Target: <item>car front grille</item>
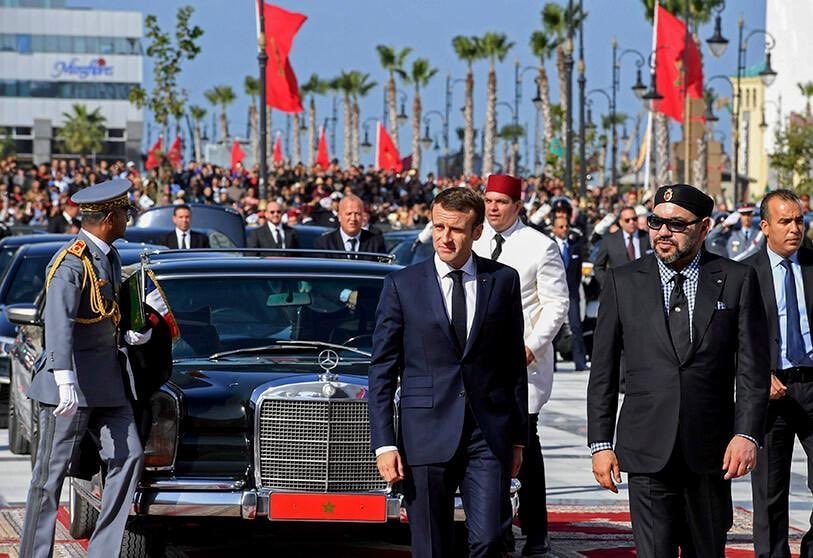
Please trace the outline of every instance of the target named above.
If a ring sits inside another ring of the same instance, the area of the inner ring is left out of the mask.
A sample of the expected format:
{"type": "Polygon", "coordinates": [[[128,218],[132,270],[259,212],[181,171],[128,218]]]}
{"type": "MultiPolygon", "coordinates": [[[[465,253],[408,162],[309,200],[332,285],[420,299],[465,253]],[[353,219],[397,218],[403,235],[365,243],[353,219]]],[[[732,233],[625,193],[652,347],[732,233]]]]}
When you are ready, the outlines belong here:
{"type": "Polygon", "coordinates": [[[319,401],[305,400],[268,399],[261,402],[259,413],[259,469],[262,488],[326,492],[346,492],[380,490],[386,487],[378,472],[370,447],[370,436],[367,400],[319,401]]]}

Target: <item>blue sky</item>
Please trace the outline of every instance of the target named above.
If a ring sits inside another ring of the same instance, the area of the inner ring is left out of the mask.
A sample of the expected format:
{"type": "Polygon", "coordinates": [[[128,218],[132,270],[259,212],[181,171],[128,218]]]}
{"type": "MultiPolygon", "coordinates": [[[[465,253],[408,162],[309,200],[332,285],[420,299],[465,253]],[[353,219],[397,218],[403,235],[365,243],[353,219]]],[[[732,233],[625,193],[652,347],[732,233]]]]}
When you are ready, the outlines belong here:
{"type": "MultiPolygon", "coordinates": [[[[458,60],[450,44],[453,35],[481,35],[488,31],[506,33],[515,45],[505,62],[498,67],[498,100],[514,104],[513,70],[517,57],[523,66],[536,65],[528,45],[530,34],[541,27],[542,1],[517,0],[276,0],[277,5],[309,16],[294,42],[291,60],[301,83],[313,73],[328,79],[344,69],[366,71],[379,84],[362,103],[362,119],[382,116],[383,86],[387,77],[379,65],[375,45],[384,44],[413,48],[412,57],[427,57],[440,71],[423,93],[424,111],[444,109],[445,74],[458,78],[465,76],[465,64],[458,60]]],[[[249,98],[243,94],[243,76],[257,73],[254,0],[68,0],[68,6],[141,11],[144,15],[156,14],[163,29],[173,29],[176,8],[190,3],[195,5],[193,21],[204,29],[201,55],[185,66],[179,84],[188,91],[192,103],[207,106],[202,92],[214,85],[229,84],[239,95],[229,114],[231,134],[245,135],[249,98]]],[[[633,48],[648,53],[651,43],[651,26],[646,22],[641,0],[583,0],[588,16],[585,25],[585,53],[588,88],[611,88],[611,40],[617,38],[620,49],[633,48]]],[[[736,42],[737,20],[743,15],[748,29],[765,27],[765,0],[729,0],[723,15],[723,34],[732,42],[722,58],[713,59],[704,43],[705,76],[736,73],[736,42]]],[[[618,110],[633,116],[642,107],[630,90],[635,78],[634,56],[627,56],[622,63],[618,110]]],[[[487,62],[475,65],[475,125],[479,127],[484,119],[487,62]]],[[[532,72],[525,74],[519,121],[533,129],[534,111],[531,101],[535,93],[532,72]]],[[[454,87],[451,148],[456,149],[455,127],[462,126],[463,85],[454,87]]],[[[759,63],[763,56],[758,39],[749,42],[748,65],[759,63]]],[[[553,102],[559,99],[554,62],[548,64],[553,102]]],[[[316,102],[319,119],[329,115],[330,100],[324,97],[316,102]]],[[[594,119],[607,111],[606,100],[596,95],[594,102],[594,119]]],[[[411,129],[408,124],[401,129],[402,152],[406,152],[411,129]]],[[[148,58],[145,63],[145,86],[152,87],[152,67],[148,58]]],[[[504,107],[498,109],[499,124],[509,123],[510,111],[504,107]]],[[[285,127],[285,116],[275,110],[273,128],[285,127]]],[[[711,22],[700,28],[701,40],[713,34],[711,22]]],[[[714,86],[722,95],[728,95],[727,86],[718,82],[714,86]]],[[[440,120],[432,118],[432,132],[440,132],[440,120]]],[[[728,134],[724,117],[717,125],[728,134]]],[[[399,85],[411,98],[412,89],[399,85]]],[[[577,90],[574,78],[574,100],[577,90]]]]}

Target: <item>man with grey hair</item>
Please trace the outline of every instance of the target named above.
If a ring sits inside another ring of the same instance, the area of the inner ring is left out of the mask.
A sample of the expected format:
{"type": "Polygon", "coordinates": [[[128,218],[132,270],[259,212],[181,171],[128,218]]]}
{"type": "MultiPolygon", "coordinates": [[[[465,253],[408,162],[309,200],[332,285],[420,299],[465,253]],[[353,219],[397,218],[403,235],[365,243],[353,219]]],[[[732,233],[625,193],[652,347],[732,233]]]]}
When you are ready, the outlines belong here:
{"type": "Polygon", "coordinates": [[[367,231],[362,228],[363,223],[364,203],[357,195],[350,194],[343,197],[339,204],[339,210],[338,214],[339,228],[333,232],[327,233],[318,238],[315,243],[315,249],[320,250],[355,252],[386,253],[385,243],[382,236],[367,231]]]}

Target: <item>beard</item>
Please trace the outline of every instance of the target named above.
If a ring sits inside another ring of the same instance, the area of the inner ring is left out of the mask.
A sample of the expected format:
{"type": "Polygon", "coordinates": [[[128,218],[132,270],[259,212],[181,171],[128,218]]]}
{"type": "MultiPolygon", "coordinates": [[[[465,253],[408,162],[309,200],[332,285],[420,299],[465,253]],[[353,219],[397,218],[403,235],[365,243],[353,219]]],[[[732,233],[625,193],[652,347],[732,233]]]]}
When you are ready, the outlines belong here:
{"type": "Polygon", "coordinates": [[[698,238],[696,237],[687,238],[686,244],[682,246],[673,238],[655,238],[655,252],[660,261],[667,265],[670,265],[693,254],[698,244],[698,238]],[[658,242],[669,242],[675,248],[674,252],[668,253],[668,254],[661,251],[658,246],[658,242]]]}

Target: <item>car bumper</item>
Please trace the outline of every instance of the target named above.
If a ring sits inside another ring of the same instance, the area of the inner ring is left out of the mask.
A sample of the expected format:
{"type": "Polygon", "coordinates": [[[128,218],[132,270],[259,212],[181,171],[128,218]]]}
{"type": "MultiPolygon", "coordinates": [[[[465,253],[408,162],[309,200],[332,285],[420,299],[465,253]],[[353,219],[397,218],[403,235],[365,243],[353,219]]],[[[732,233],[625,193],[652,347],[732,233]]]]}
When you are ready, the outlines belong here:
{"type": "MultiPolygon", "coordinates": [[[[178,480],[153,482],[140,487],[136,494],[132,514],[144,516],[214,517],[227,517],[251,520],[263,517],[270,520],[277,520],[271,505],[274,493],[269,490],[242,490],[242,481],[232,482],[202,481],[197,479],[189,481],[178,480]]],[[[374,523],[395,520],[402,522],[408,522],[402,495],[394,493],[373,493],[345,494],[341,496],[374,497],[383,498],[385,513],[377,519],[363,518],[342,520],[346,521],[374,523]]],[[[510,497],[514,515],[517,511],[519,506],[518,492],[520,484],[516,481],[512,481],[510,497]]],[[[456,496],[454,516],[456,521],[465,521],[465,515],[461,498],[456,496]]],[[[316,516],[296,519],[286,517],[282,520],[314,521],[336,521],[333,517],[321,517],[318,512],[316,516]]],[[[292,496],[291,492],[279,492],[280,495],[292,496]]],[[[332,494],[319,495],[329,499],[332,494]]],[[[303,494],[303,499],[314,494],[303,494]]]]}

